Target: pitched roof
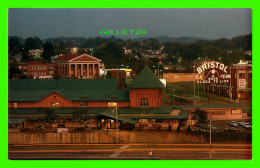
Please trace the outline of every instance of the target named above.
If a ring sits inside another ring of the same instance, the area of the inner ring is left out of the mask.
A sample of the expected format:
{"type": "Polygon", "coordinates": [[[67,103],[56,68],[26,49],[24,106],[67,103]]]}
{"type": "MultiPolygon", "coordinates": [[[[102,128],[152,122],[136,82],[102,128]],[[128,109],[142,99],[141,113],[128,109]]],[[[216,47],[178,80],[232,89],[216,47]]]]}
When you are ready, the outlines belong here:
{"type": "Polygon", "coordinates": [[[59,58],[55,58],[53,59],[54,63],[56,61],[72,61],[70,60],[77,61],[89,61],[96,62],[100,62],[101,60],[92,56],[85,54],[66,54],[66,55],[58,57],[59,58]]]}
{"type": "Polygon", "coordinates": [[[159,88],[163,87],[163,83],[157,78],[148,66],[145,66],[144,68],[138,75],[130,84],[129,86],[130,90],[132,88],[159,88]]]}
{"type": "MultiPolygon", "coordinates": [[[[137,122],[133,120],[140,119],[187,119],[188,115],[189,115],[189,111],[182,110],[177,114],[171,114],[172,110],[172,106],[168,106],[168,107],[164,109],[160,107],[161,108],[132,108],[126,107],[128,108],[118,108],[118,119],[124,121],[135,124],[137,122]]],[[[10,115],[14,115],[19,114],[25,119],[29,119],[31,118],[38,119],[42,118],[38,115],[43,114],[45,114],[44,109],[45,108],[9,108],[8,110],[8,114],[10,115]]],[[[92,107],[82,108],[82,107],[79,109],[83,109],[87,110],[89,115],[94,117],[98,115],[104,115],[112,118],[116,118],[115,113],[113,113],[113,108],[109,107],[92,107]]],[[[66,114],[66,116],[71,115],[74,110],[80,108],[54,108],[56,114],[66,114]]]]}
{"type": "Polygon", "coordinates": [[[119,79],[90,79],[86,80],[74,79],[55,79],[51,80],[9,80],[9,93],[8,100],[13,102],[14,101],[38,101],[45,97],[54,92],[59,94],[64,97],[72,101],[129,101],[129,94],[128,90],[117,89],[117,84],[118,86],[119,79]]]}
{"type": "Polygon", "coordinates": [[[32,61],[24,63],[24,65],[46,65],[50,63],[43,63],[36,61],[32,61]]]}

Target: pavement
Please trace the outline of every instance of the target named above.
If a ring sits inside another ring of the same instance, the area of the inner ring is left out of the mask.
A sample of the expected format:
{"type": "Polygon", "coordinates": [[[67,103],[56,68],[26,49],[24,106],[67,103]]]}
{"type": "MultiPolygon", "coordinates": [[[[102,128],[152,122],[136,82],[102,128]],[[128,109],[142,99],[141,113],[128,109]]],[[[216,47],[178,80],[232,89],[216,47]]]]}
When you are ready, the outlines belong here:
{"type": "Polygon", "coordinates": [[[40,145],[10,145],[8,153],[9,159],[14,160],[83,160],[248,160],[252,159],[252,144],[213,144],[211,150],[209,144],[50,144],[42,144],[40,145]]]}

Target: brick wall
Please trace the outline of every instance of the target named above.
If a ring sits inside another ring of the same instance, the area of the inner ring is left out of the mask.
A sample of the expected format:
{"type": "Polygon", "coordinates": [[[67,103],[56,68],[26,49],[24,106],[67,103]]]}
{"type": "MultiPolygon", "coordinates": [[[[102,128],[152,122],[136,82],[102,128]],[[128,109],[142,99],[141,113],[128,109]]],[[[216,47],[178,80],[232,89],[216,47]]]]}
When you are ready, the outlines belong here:
{"type": "Polygon", "coordinates": [[[162,89],[158,88],[160,89],[130,89],[130,107],[140,107],[140,104],[141,98],[147,98],[149,102],[149,107],[160,107],[162,102],[162,89]]]}
{"type": "MultiPolygon", "coordinates": [[[[54,92],[41,100],[38,102],[8,102],[8,108],[14,108],[14,103],[18,103],[17,104],[16,108],[45,108],[52,107],[52,104],[57,103],[59,104],[54,104],[58,107],[85,107],[83,106],[80,106],[85,103],[86,104],[85,106],[92,107],[108,107],[108,102],[104,101],[100,102],[83,102],[85,101],[74,102],[69,100],[54,92]]],[[[130,102],[128,101],[124,101],[126,102],[116,102],[118,103],[118,107],[128,107],[130,106],[130,102]]]]}

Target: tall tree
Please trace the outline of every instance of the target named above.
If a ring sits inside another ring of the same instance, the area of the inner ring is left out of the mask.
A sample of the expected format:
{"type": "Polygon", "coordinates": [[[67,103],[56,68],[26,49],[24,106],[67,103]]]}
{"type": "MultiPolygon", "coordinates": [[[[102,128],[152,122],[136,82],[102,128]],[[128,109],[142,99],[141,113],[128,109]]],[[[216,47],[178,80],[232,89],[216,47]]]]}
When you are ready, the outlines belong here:
{"type": "Polygon", "coordinates": [[[50,60],[51,56],[54,56],[54,48],[53,44],[49,41],[45,43],[44,43],[43,47],[44,51],[42,55],[42,57],[46,60],[50,60]]]}
{"type": "Polygon", "coordinates": [[[46,115],[45,117],[45,121],[50,124],[54,123],[59,117],[59,115],[55,114],[55,110],[52,108],[47,108],[43,110],[46,115]]]}
{"type": "Polygon", "coordinates": [[[17,37],[13,36],[11,36],[10,38],[9,36],[8,43],[9,53],[16,53],[20,51],[21,44],[17,37]]]}
{"type": "Polygon", "coordinates": [[[30,37],[26,39],[25,42],[24,46],[25,50],[40,49],[42,46],[42,41],[37,37],[30,37]]]}

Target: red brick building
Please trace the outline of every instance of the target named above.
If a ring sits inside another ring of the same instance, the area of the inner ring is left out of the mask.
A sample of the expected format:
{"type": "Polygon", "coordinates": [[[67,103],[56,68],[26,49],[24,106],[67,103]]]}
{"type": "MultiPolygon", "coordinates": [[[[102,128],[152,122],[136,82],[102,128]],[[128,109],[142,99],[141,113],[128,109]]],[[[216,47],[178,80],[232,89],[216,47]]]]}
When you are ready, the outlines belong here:
{"type": "Polygon", "coordinates": [[[101,60],[86,54],[66,54],[68,55],[61,56],[52,60],[54,62],[53,63],[57,64],[57,70],[59,75],[63,77],[70,78],[87,79],[100,78],[100,64],[101,60]]]}
{"type": "MultiPolygon", "coordinates": [[[[248,100],[252,100],[252,64],[251,60],[246,62],[242,62],[237,64],[233,64],[231,68],[231,84],[230,86],[230,81],[226,83],[206,84],[205,87],[205,91],[208,92],[222,96],[227,97],[229,97],[229,94],[232,99],[248,100]],[[230,93],[230,89],[231,91],[231,96],[230,93]]],[[[227,69],[228,73],[226,74],[230,74],[230,68],[227,69]]]]}
{"type": "Polygon", "coordinates": [[[32,77],[34,79],[51,79],[58,76],[56,69],[57,69],[56,66],[58,65],[51,63],[43,63],[36,61],[32,61],[30,62],[26,62],[22,67],[22,73],[28,77],[28,78],[32,77]]]}
{"type": "Polygon", "coordinates": [[[48,80],[44,81],[38,80],[9,80],[9,108],[37,108],[60,107],[108,107],[108,102],[117,102],[117,107],[161,107],[162,91],[163,84],[155,76],[149,68],[145,67],[129,86],[129,90],[125,87],[125,83],[119,79],[102,79],[82,80],[70,79],[48,80]]]}

